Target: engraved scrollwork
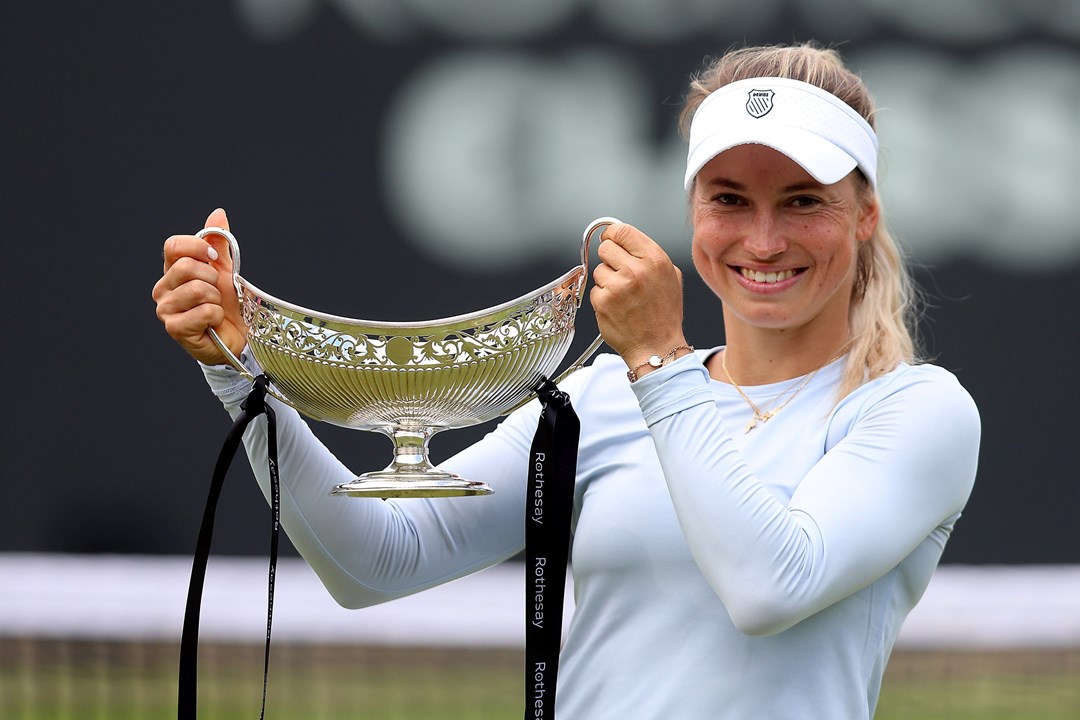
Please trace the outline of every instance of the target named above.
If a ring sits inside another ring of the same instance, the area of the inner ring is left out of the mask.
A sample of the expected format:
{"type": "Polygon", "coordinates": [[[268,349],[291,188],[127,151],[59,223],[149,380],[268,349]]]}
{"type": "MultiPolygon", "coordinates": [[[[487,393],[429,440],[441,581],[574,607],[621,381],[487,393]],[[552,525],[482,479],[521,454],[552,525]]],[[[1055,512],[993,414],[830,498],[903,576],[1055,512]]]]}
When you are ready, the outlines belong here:
{"type": "Polygon", "coordinates": [[[299,357],[307,357],[323,362],[348,366],[434,367],[481,360],[525,343],[535,342],[572,328],[577,308],[575,284],[546,292],[517,308],[507,317],[497,322],[460,331],[421,335],[374,334],[350,333],[325,327],[320,321],[309,317],[301,320],[284,316],[264,300],[246,292],[244,297],[243,314],[253,341],[299,357]]]}

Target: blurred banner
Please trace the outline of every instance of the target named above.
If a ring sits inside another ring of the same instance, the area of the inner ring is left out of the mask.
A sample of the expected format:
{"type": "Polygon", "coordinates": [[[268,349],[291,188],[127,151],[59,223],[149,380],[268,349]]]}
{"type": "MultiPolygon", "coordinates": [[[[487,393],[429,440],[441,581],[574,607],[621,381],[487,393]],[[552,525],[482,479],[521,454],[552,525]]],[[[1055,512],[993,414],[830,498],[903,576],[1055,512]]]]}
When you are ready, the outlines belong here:
{"type": "MultiPolygon", "coordinates": [[[[837,47],[878,96],[885,212],[910,255],[929,300],[923,331],[928,357],[955,372],[980,404],[985,445],[974,497],[945,554],[946,563],[1080,563],[1071,509],[1080,504],[1080,485],[1071,455],[1080,389],[1070,367],[1080,348],[1076,323],[1080,242],[1073,195],[1080,182],[1080,3],[1051,0],[913,0],[904,4],[879,0],[260,0],[76,3],[7,1],[0,10],[2,231],[9,248],[3,270],[6,488],[15,501],[0,528],[0,551],[190,553],[213,461],[229,422],[194,366],[160,329],[150,298],[166,236],[196,231],[213,207],[225,207],[244,252],[244,276],[274,295],[326,312],[378,320],[421,320],[477,310],[519,296],[576,264],[581,229],[595,216],[616,215],[656,237],[687,272],[687,337],[699,348],[723,343],[718,304],[691,274],[686,203],[680,180],[686,150],[675,125],[688,78],[708,58],[736,45],[814,40],[837,47]]],[[[215,549],[222,553],[263,553],[268,520],[261,497],[241,463],[223,499],[215,549]]],[[[318,425],[316,431],[357,473],[385,464],[386,439],[318,425]]],[[[433,452],[438,460],[484,430],[437,437],[433,452]]]]}

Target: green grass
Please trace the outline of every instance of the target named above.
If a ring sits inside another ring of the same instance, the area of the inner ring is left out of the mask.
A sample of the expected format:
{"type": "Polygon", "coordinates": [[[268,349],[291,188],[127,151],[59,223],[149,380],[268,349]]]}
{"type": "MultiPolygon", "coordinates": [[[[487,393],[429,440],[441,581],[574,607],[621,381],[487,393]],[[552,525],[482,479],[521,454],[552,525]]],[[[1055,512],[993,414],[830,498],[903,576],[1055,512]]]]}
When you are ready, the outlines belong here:
{"type": "MultiPolygon", "coordinates": [[[[508,720],[522,717],[522,654],[514,651],[442,650],[276,645],[272,655],[267,718],[273,720],[508,720]]],[[[176,647],[172,644],[83,643],[0,639],[0,719],[9,720],[162,720],[176,718],[176,647]]],[[[896,653],[887,672],[876,720],[1073,720],[1080,717],[1080,649],[1074,651],[1014,653],[896,653]]],[[[205,645],[200,650],[199,717],[203,720],[231,720],[258,717],[262,676],[261,647],[205,645]]]]}
{"type": "Polygon", "coordinates": [[[976,678],[960,681],[924,681],[916,683],[895,683],[885,687],[875,720],[949,719],[954,720],[1074,720],[1080,717],[1080,677],[1059,674],[1037,678],[976,678]]]}
{"type": "MultiPolygon", "coordinates": [[[[478,720],[516,718],[522,714],[522,654],[513,651],[372,649],[275,645],[271,657],[267,717],[276,720],[420,720],[445,719],[478,720]]],[[[0,641],[0,718],[7,720],[162,720],[176,718],[177,677],[177,648],[172,645],[0,641]]],[[[262,647],[204,645],[200,650],[198,704],[200,720],[231,720],[258,717],[262,686],[262,647]]]]}
{"type": "Polygon", "coordinates": [[[875,720],[945,719],[957,720],[1075,720],[1080,717],[1080,650],[1000,652],[896,652],[887,671],[875,720]]]}

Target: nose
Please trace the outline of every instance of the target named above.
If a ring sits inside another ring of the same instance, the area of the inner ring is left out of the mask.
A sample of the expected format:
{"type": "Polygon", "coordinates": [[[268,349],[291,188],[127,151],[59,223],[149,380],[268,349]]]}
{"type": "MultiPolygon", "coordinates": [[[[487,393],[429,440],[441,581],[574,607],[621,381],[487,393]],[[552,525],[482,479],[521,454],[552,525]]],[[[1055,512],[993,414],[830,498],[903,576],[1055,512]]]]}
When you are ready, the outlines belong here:
{"type": "Polygon", "coordinates": [[[746,229],[743,243],[744,247],[758,259],[767,260],[778,256],[787,249],[788,244],[772,212],[760,208],[754,215],[752,221],[746,229]]]}

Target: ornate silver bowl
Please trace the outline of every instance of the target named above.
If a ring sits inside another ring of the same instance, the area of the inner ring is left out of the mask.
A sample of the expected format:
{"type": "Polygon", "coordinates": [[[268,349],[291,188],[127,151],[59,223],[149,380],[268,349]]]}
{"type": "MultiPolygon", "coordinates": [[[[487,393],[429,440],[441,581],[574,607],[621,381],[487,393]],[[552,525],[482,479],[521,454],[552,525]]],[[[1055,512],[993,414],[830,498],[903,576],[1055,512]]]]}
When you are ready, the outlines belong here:
{"type": "MultiPolygon", "coordinates": [[[[589,223],[582,236],[581,264],[545,286],[509,302],[469,314],[424,322],[383,322],[353,319],[315,311],[275,298],[240,276],[240,248],[234,235],[221,228],[204,228],[198,236],[219,235],[229,240],[233,263],[233,279],[247,328],[247,345],[270,381],[269,393],[308,417],[344,427],[384,433],[394,442],[394,460],[383,470],[369,472],[335,488],[333,494],[374,497],[439,497],[490,494],[490,486],[433,467],[428,456],[429,439],[438,431],[475,425],[504,415],[531,400],[542,378],[551,378],[566,355],[574,334],[574,324],[587,282],[590,237],[600,228],[619,221],[605,217],[589,223]]],[[[603,342],[598,336],[574,363],[555,379],[556,383],[583,365],[603,342]]],[[[254,377],[211,328],[210,335],[235,368],[250,379],[254,377]]]]}

